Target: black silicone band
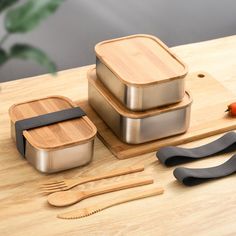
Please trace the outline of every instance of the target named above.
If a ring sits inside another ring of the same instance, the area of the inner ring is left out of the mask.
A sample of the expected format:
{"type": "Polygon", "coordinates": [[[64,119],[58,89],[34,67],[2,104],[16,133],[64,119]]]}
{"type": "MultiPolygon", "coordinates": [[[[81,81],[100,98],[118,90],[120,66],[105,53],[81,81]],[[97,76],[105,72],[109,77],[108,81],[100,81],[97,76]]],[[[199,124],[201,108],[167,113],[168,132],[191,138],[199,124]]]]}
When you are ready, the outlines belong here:
{"type": "Polygon", "coordinates": [[[73,108],[67,109],[42,115],[26,119],[20,120],[15,122],[16,143],[18,151],[23,155],[21,156],[25,156],[25,139],[22,131],[49,125],[64,121],[81,117],[87,114],[79,107],[75,107],[73,108]]]}
{"type": "Polygon", "coordinates": [[[236,155],[233,155],[231,158],[221,165],[209,168],[193,169],[189,168],[181,167],[176,168],[173,173],[175,177],[177,180],[185,185],[189,186],[193,186],[204,182],[213,179],[221,178],[232,174],[236,172],[236,155]]]}
{"type": "Polygon", "coordinates": [[[159,149],[159,150],[156,154],[157,157],[161,163],[167,166],[172,166],[192,161],[217,154],[221,152],[225,152],[230,148],[236,148],[236,133],[234,132],[229,132],[224,135],[218,139],[210,143],[194,148],[190,148],[190,149],[178,147],[170,146],[164,147],[159,149]]]}

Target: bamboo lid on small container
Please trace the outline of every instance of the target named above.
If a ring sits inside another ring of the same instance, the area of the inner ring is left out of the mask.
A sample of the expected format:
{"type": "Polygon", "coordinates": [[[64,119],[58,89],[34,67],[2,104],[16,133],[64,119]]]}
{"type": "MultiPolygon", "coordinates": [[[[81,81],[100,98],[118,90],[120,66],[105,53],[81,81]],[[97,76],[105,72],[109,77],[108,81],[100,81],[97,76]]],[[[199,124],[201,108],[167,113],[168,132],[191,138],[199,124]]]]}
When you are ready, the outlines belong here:
{"type": "MultiPolygon", "coordinates": [[[[36,148],[41,149],[47,150],[64,148],[64,147],[77,145],[85,143],[91,140],[95,137],[97,130],[93,123],[89,119],[87,116],[82,116],[82,117],[53,124],[46,126],[41,127],[23,131],[23,135],[32,146],[36,148]]],[[[16,104],[10,107],[9,112],[10,118],[14,125],[16,121],[41,115],[75,107],[77,106],[69,99],[65,97],[61,96],[53,96],[16,104]]]]}
{"type": "Polygon", "coordinates": [[[96,57],[104,64],[126,85],[134,85],[138,86],[155,84],[183,77],[187,74],[187,66],[173,53],[170,50],[167,46],[156,37],[149,35],[139,34],[105,41],[98,43],[95,47],[96,57]]]}

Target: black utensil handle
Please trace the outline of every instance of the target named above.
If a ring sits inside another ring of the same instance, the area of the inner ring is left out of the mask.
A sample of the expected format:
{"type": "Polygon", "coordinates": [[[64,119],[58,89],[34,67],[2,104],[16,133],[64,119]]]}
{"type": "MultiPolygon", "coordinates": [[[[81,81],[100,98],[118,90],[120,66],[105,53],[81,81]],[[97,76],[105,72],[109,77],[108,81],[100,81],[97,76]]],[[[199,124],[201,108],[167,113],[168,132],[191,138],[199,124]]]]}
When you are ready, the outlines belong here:
{"type": "Polygon", "coordinates": [[[21,120],[15,122],[16,146],[17,144],[17,146],[18,151],[22,154],[20,155],[25,156],[25,139],[23,135],[23,131],[31,129],[49,125],[68,120],[82,117],[82,116],[86,115],[84,111],[79,107],[75,107],[73,108],[67,109],[38,116],[21,120]]]}
{"type": "Polygon", "coordinates": [[[231,158],[221,165],[209,168],[202,168],[196,169],[181,167],[176,168],[173,173],[176,179],[183,184],[187,186],[193,186],[204,182],[213,179],[221,178],[232,174],[236,172],[236,155],[233,155],[231,158]]]}
{"type": "Polygon", "coordinates": [[[204,145],[198,147],[187,149],[189,148],[185,148],[170,146],[164,147],[159,149],[156,154],[157,157],[161,163],[167,166],[172,166],[180,164],[185,163],[216,154],[222,152],[226,152],[228,148],[236,148],[236,133],[234,132],[229,132],[224,135],[218,139],[214,141],[204,145]]]}

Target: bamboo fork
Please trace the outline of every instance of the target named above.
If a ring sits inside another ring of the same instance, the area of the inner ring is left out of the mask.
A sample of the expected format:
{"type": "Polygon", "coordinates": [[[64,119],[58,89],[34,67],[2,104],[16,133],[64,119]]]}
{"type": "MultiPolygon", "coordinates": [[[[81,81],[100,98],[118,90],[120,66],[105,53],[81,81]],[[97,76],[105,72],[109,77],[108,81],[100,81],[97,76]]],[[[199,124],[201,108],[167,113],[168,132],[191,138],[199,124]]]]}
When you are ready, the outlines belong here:
{"type": "Polygon", "coordinates": [[[133,167],[129,167],[121,169],[115,170],[105,173],[99,174],[95,176],[81,177],[83,178],[73,179],[63,180],[61,181],[49,182],[41,185],[40,188],[42,189],[42,193],[47,194],[48,194],[60,191],[65,191],[70,189],[78,185],[94,181],[104,179],[113,177],[118,176],[124,175],[132,173],[144,171],[144,166],[135,166],[133,167]]]}
{"type": "Polygon", "coordinates": [[[127,195],[122,196],[122,197],[106,201],[107,202],[102,202],[92,206],[80,209],[74,210],[69,212],[58,214],[57,217],[63,219],[75,219],[84,217],[89,216],[100,211],[113,206],[132,201],[140,199],[158,195],[163,193],[165,189],[161,188],[154,188],[149,190],[138,192],[133,193],[127,196],[127,195]]]}
{"type": "Polygon", "coordinates": [[[90,197],[99,195],[107,193],[121,190],[149,184],[153,184],[153,179],[149,177],[144,177],[140,178],[132,179],[113,184],[91,189],[92,190],[86,190],[80,191],[82,190],[72,191],[71,190],[67,191],[57,192],[52,194],[48,196],[48,203],[54,206],[60,206],[58,207],[64,206],[68,206],[76,203],[82,200],[90,197]]]}

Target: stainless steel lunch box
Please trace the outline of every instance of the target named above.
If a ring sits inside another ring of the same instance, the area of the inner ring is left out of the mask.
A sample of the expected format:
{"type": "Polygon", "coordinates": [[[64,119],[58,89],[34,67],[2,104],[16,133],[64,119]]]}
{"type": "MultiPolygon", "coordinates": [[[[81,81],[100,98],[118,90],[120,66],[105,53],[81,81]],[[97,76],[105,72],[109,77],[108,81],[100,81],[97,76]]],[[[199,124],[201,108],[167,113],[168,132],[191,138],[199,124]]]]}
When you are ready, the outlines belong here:
{"type": "Polygon", "coordinates": [[[175,55],[170,51],[168,47],[161,42],[158,38],[148,35],[133,35],[126,37],[104,41],[99,43],[95,46],[96,58],[96,70],[97,76],[102,82],[121,103],[130,110],[137,111],[142,111],[178,102],[182,100],[185,94],[185,83],[184,79],[187,73],[187,66],[175,55]]]}
{"type": "MultiPolygon", "coordinates": [[[[40,172],[47,173],[52,173],[84,165],[90,162],[93,156],[94,143],[94,139],[97,131],[96,128],[86,115],[83,117],[65,121],[43,127],[27,130],[23,132],[25,139],[25,159],[40,172]]],[[[13,105],[9,110],[9,114],[11,119],[11,136],[16,142],[15,123],[17,120],[21,120],[33,117],[74,107],[76,106],[72,101],[65,97],[59,96],[54,96],[41,99],[35,100],[13,105]]]]}
{"type": "Polygon", "coordinates": [[[101,82],[97,78],[95,69],[93,69],[88,72],[89,90],[88,88],[89,98],[89,103],[98,114],[117,136],[124,142],[132,144],[138,144],[162,138],[186,132],[189,126],[192,98],[186,91],[184,98],[180,103],[156,109],[154,109],[142,112],[137,112],[131,111],[126,108],[116,99],[112,95],[107,88],[105,88],[101,82]]]}

